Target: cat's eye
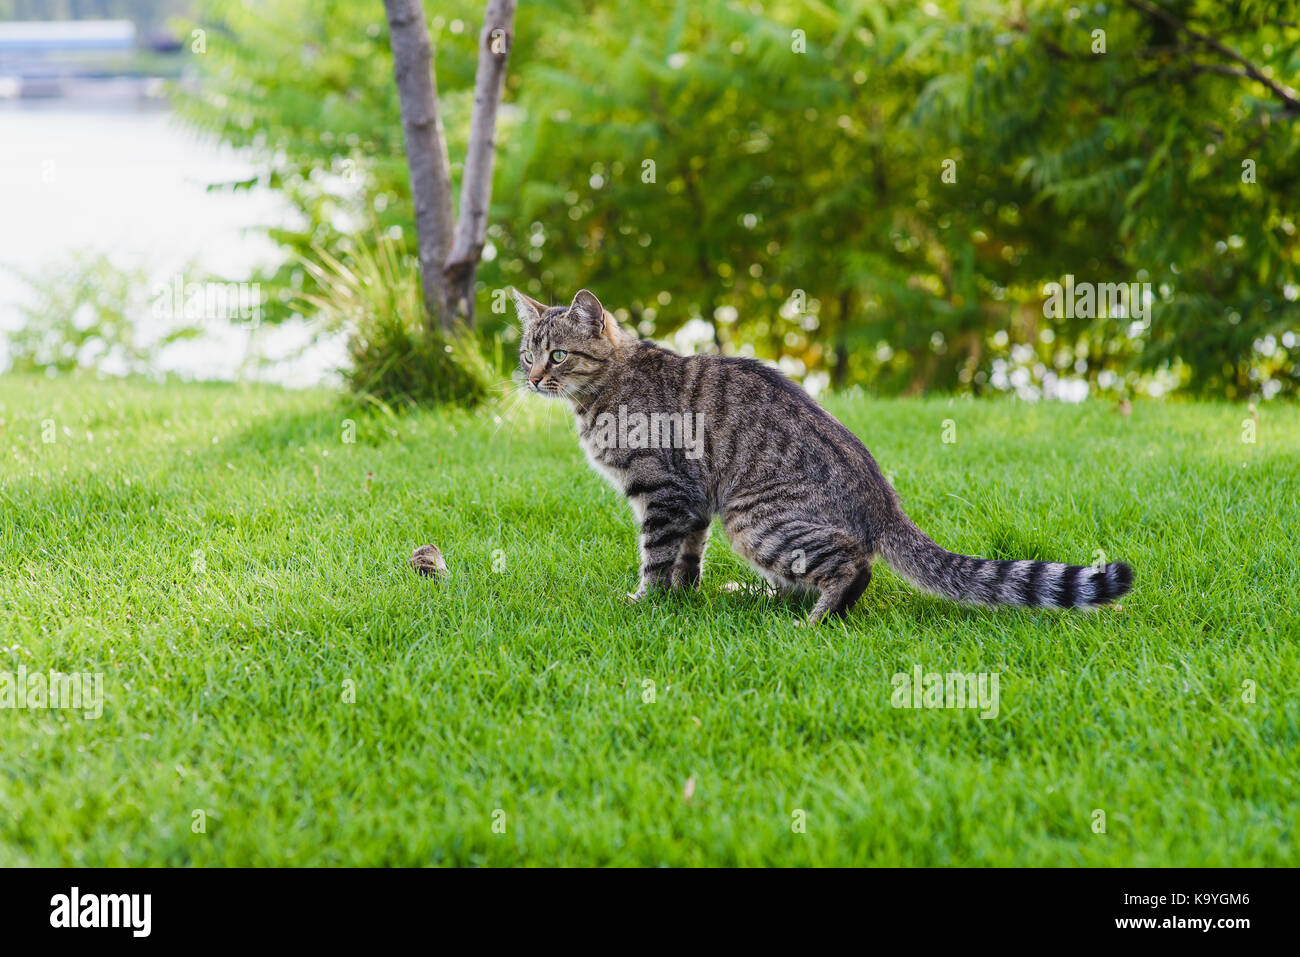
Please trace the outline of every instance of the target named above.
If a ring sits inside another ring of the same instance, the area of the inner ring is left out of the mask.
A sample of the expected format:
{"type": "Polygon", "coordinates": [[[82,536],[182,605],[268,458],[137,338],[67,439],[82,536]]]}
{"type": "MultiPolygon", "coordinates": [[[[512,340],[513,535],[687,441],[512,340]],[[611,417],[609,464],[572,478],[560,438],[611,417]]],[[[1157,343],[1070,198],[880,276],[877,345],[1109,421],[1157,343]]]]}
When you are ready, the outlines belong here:
{"type": "Polygon", "coordinates": [[[529,351],[525,351],[522,353],[522,357],[527,364],[531,365],[534,360],[533,354],[529,351]]]}
{"type": "Polygon", "coordinates": [[[563,350],[554,350],[551,354],[551,358],[553,362],[558,363],[563,362],[567,357],[568,353],[563,350]]]}

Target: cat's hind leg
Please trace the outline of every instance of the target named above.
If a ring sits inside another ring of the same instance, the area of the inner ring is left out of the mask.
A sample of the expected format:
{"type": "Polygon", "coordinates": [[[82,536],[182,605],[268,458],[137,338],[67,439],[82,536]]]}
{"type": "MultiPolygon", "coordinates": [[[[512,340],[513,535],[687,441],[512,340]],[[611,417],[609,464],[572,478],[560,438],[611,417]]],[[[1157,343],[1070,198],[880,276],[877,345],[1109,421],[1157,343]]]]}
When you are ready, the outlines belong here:
{"type": "Polygon", "coordinates": [[[818,600],[809,616],[808,624],[816,624],[828,616],[844,617],[865,591],[871,579],[871,563],[869,557],[863,556],[846,560],[843,566],[829,571],[818,578],[817,583],[820,593],[818,600]]]}
{"type": "Polygon", "coordinates": [[[764,577],[784,592],[815,591],[820,595],[808,621],[815,624],[828,615],[843,616],[861,596],[870,581],[872,557],[857,535],[834,527],[798,518],[777,516],[762,520],[750,514],[727,518],[726,529],[734,548],[757,568],[764,577]]]}

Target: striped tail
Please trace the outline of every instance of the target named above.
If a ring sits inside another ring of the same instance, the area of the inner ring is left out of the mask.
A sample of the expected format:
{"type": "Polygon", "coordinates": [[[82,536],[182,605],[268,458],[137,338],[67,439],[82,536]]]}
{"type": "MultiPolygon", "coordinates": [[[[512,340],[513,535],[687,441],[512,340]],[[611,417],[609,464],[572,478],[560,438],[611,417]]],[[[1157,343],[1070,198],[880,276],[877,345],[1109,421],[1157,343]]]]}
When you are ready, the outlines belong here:
{"type": "Polygon", "coordinates": [[[881,555],[900,576],[919,589],[958,602],[982,605],[1011,605],[1052,608],[1095,608],[1119,598],[1131,590],[1133,579],[1132,567],[1119,561],[1100,566],[1082,566],[1033,560],[990,560],[949,552],[935,543],[904,515],[900,521],[881,538],[881,555]]]}

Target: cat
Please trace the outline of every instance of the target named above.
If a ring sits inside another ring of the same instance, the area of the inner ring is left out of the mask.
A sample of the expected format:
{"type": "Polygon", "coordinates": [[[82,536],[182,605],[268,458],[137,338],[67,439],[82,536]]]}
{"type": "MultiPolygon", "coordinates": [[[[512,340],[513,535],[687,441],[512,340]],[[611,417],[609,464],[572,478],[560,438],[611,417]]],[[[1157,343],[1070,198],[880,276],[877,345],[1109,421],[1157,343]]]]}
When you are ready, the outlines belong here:
{"type": "Polygon", "coordinates": [[[568,400],[575,414],[579,441],[591,465],[628,498],[640,526],[640,588],[628,597],[637,600],[657,589],[698,587],[711,520],[718,515],[732,547],[781,593],[817,592],[809,623],[846,614],[867,588],[874,560],[882,557],[902,578],[921,590],[961,603],[1091,609],[1123,596],[1132,588],[1133,572],[1125,562],[1082,566],[1034,560],[990,560],[949,552],[928,538],[905,514],[898,496],[861,440],[779,371],[751,359],[705,355],[684,356],[629,334],[587,289],[578,292],[568,307],[546,306],[515,289],[514,297],[521,324],[520,363],[527,389],[546,397],[568,400]]]}

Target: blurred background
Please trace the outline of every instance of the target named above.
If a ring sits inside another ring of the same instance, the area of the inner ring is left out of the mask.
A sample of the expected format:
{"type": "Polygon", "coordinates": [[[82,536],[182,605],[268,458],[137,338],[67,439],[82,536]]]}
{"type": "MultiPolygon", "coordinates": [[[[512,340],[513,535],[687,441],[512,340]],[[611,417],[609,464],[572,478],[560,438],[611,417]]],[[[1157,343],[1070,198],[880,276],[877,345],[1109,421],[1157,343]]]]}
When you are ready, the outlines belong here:
{"type": "MultiPolygon", "coordinates": [[[[0,364],[34,373],[269,379],[291,385],[340,383],[385,401],[474,400],[513,364],[516,334],[504,290],[513,285],[557,304],[587,286],[630,327],[684,349],[754,356],[777,364],[812,390],[860,388],[876,394],[1011,393],[1025,399],[1191,395],[1253,401],[1296,396],[1300,353],[1300,5],[1285,2],[937,3],[670,0],[617,3],[523,0],[517,15],[500,124],[489,239],[478,277],[472,356],[423,339],[410,195],[382,0],[0,0],[0,364]],[[1054,294],[1123,283],[1136,295],[1100,305],[1054,294]]],[[[454,180],[459,176],[468,128],[482,2],[425,1],[454,180]]]]}

